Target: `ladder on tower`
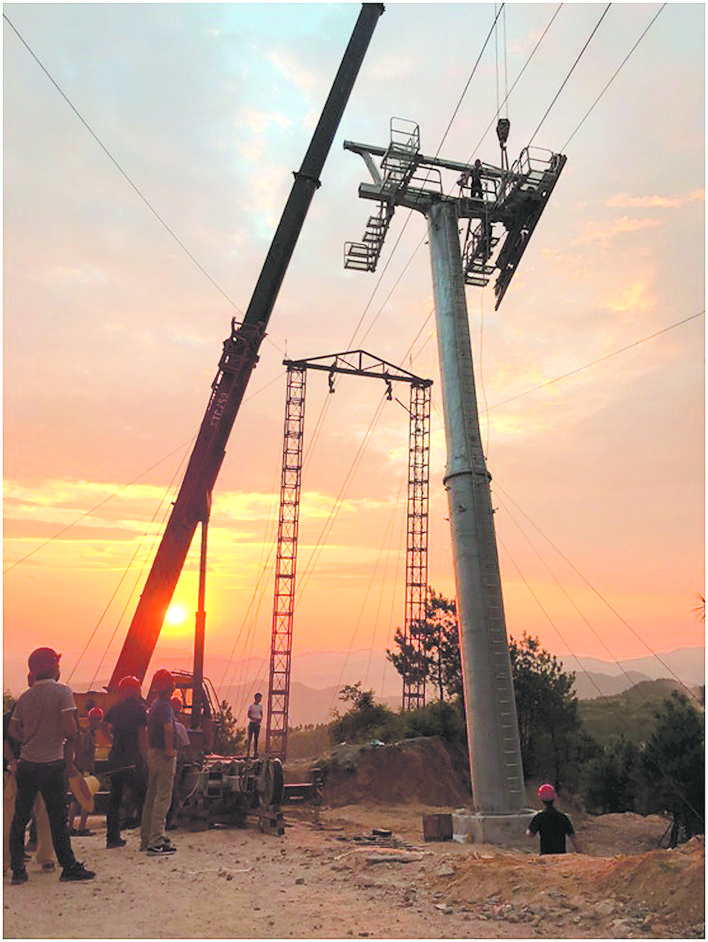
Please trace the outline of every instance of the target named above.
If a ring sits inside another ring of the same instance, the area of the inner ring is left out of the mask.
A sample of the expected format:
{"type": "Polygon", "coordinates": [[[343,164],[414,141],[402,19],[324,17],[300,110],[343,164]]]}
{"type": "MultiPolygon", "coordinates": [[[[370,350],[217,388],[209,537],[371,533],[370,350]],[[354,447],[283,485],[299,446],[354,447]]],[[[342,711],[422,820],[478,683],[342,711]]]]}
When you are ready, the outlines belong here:
{"type": "Polygon", "coordinates": [[[394,211],[397,195],[406,189],[416,171],[420,146],[420,137],[419,126],[413,122],[393,117],[390,123],[390,142],[381,162],[381,168],[384,173],[381,185],[381,198],[377,215],[369,216],[362,242],[345,242],[344,267],[348,269],[374,272],[376,268],[394,211]]]}

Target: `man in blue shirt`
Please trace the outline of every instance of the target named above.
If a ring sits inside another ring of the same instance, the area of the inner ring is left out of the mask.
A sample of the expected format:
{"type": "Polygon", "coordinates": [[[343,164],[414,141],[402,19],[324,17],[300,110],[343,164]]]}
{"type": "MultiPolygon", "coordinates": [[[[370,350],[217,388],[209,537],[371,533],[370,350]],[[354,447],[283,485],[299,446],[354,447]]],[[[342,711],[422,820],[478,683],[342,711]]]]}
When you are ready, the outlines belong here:
{"type": "Polygon", "coordinates": [[[171,695],[175,687],[173,677],[169,671],[162,669],[157,671],[153,679],[153,688],[157,693],[157,698],[150,707],[148,715],[148,764],[149,778],[141,824],[141,850],[146,850],[151,857],[174,853],[176,849],[165,834],[166,817],[171,800],[176,765],[175,730],[174,714],[170,701],[171,695]]]}

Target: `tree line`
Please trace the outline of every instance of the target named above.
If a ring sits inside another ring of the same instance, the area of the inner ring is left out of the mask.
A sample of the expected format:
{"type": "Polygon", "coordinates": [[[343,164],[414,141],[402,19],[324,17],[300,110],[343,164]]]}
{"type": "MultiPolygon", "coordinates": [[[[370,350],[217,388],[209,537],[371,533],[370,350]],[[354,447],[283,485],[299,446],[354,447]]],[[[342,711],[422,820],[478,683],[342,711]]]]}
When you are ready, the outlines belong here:
{"type": "MultiPolygon", "coordinates": [[[[542,779],[553,783],[557,791],[579,796],[589,813],[636,812],[642,814],[658,813],[670,817],[670,846],[704,831],[704,714],[678,691],[653,708],[645,739],[637,744],[620,735],[601,745],[584,729],[574,688],[575,673],[565,671],[561,662],[541,646],[539,639],[523,633],[520,639],[510,638],[509,646],[524,774],[526,779],[542,779]]],[[[401,676],[415,682],[424,681],[435,699],[422,708],[398,714],[374,700],[373,690],[362,690],[361,683],[345,686],[339,697],[349,707],[343,715],[338,715],[331,727],[332,741],[363,742],[374,739],[387,743],[411,735],[436,735],[466,745],[461,659],[455,602],[431,590],[425,619],[412,627],[409,638],[398,628],[387,656],[401,676]]]]}

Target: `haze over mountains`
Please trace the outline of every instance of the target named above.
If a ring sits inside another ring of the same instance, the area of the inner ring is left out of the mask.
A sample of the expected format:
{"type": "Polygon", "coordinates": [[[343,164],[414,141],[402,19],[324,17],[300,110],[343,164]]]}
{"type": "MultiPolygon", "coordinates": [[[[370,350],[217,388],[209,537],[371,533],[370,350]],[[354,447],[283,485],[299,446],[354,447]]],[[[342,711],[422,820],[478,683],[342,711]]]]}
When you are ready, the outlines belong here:
{"type": "MultiPolygon", "coordinates": [[[[310,651],[293,655],[289,717],[291,726],[327,723],[335,710],[343,712],[348,708],[339,698],[339,691],[346,685],[361,682],[362,689],[374,689],[376,700],[396,709],[401,705],[401,678],[387,660],[384,651],[359,650],[350,652],[310,651]]],[[[671,678],[692,688],[705,683],[705,652],[703,647],[684,647],[666,653],[614,662],[585,657],[559,656],[565,670],[576,673],[575,686],[579,700],[618,694],[641,681],[671,678]]],[[[218,699],[228,701],[240,726],[254,692],[259,690],[267,694],[269,665],[266,657],[252,658],[230,666],[225,659],[206,656],[205,673],[215,686],[218,699]]],[[[4,664],[4,688],[18,694],[25,687],[26,663],[24,658],[6,653],[4,664]]],[[[69,651],[63,656],[64,679],[75,691],[88,690],[91,675],[88,664],[68,677],[74,659],[69,651]]],[[[189,657],[182,651],[165,653],[158,664],[151,665],[150,677],[156,667],[189,668],[189,657]]],[[[93,689],[101,689],[109,679],[108,672],[92,684],[93,689]]]]}

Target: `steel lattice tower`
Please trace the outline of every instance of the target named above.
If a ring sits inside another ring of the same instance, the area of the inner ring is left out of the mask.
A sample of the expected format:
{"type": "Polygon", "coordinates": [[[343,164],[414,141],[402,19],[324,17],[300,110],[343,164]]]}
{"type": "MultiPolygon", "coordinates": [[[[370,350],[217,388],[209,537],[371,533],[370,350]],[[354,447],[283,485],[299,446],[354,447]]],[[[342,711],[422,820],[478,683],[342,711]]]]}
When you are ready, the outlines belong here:
{"type": "MultiPolygon", "coordinates": [[[[428,537],[431,387],[412,384],[410,388],[407,523],[405,622],[405,641],[414,649],[413,660],[420,654],[421,643],[418,629],[423,627],[426,622],[428,594],[428,537]]],[[[418,671],[412,670],[403,679],[403,691],[402,708],[407,710],[425,706],[425,676],[418,671]]]]}
{"type": "MultiPolygon", "coordinates": [[[[410,387],[406,565],[405,636],[414,649],[413,664],[421,646],[415,629],[425,621],[427,599],[430,424],[430,380],[423,379],[360,350],[311,359],[283,362],[287,369],[287,383],[277,551],[274,592],[265,752],[272,757],[286,758],[296,580],[296,568],[303,453],[306,377],[307,368],[329,373],[330,392],[334,392],[334,375],[343,373],[382,379],[386,384],[387,398],[392,399],[392,383],[405,381],[410,387]]],[[[425,681],[411,674],[403,679],[403,705],[405,710],[425,703],[425,681]]]]}
{"type": "Polygon", "coordinates": [[[306,369],[289,365],[287,375],[287,389],[281,479],[280,502],[271,643],[266,738],[265,749],[267,755],[285,757],[289,703],[293,620],[294,612],[299,510],[301,485],[306,383],[306,369]]]}

